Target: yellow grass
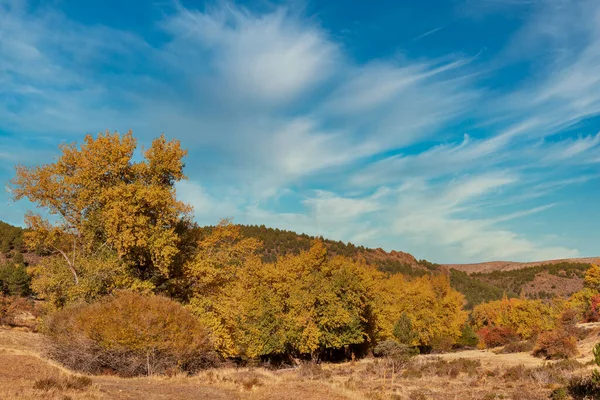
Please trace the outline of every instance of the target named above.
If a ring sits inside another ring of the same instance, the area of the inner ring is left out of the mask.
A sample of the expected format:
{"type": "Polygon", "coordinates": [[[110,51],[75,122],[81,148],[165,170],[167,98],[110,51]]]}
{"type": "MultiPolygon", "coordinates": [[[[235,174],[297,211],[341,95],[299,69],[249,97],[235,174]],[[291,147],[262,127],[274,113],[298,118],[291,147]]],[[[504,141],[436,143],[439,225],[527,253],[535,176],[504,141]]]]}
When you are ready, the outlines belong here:
{"type": "MultiPolygon", "coordinates": [[[[414,378],[403,376],[402,371],[394,371],[381,360],[365,359],[354,362],[335,364],[326,364],[319,368],[304,370],[299,369],[271,370],[260,368],[222,368],[203,371],[195,376],[147,377],[127,379],[110,376],[91,376],[92,384],[82,389],[65,388],[35,389],[36,382],[48,378],[59,382],[76,375],[42,356],[43,338],[40,334],[0,328],[0,399],[55,399],[59,400],[96,399],[264,399],[300,400],[343,399],[355,400],[362,399],[493,399],[497,398],[521,400],[546,399],[554,386],[546,381],[545,375],[541,374],[539,378],[505,379],[501,375],[512,366],[523,365],[530,367],[543,365],[544,361],[524,353],[510,354],[495,354],[489,351],[474,350],[442,355],[441,359],[452,360],[462,358],[480,360],[482,364],[476,375],[470,376],[463,372],[456,377],[429,375],[414,378]]],[[[432,356],[420,356],[415,363],[416,367],[435,361],[432,356]]],[[[581,342],[584,353],[598,337],[596,332],[591,339],[581,342]]]]}

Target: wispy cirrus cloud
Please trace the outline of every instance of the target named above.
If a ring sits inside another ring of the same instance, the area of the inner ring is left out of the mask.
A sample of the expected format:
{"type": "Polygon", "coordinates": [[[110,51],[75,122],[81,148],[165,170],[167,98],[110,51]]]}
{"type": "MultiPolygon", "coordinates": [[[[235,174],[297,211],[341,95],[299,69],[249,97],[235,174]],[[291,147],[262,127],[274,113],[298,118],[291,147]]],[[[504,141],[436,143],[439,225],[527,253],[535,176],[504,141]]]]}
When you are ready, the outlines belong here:
{"type": "Polygon", "coordinates": [[[478,56],[457,51],[446,56],[416,57],[395,53],[383,58],[358,59],[315,19],[279,6],[258,13],[240,6],[217,4],[199,10],[177,6],[165,9],[155,25],[164,39],[158,42],[137,32],[83,24],[51,7],[36,7],[16,0],[0,2],[0,144],[19,151],[19,160],[37,162],[50,160],[55,143],[76,138],[75,134],[111,129],[133,129],[143,142],[163,132],[181,139],[191,153],[187,161],[190,180],[177,186],[181,198],[195,206],[197,219],[203,223],[214,223],[221,217],[234,216],[238,222],[264,224],[368,244],[412,251],[435,261],[473,261],[496,258],[521,260],[562,257],[579,254],[578,250],[525,235],[518,221],[553,211],[562,204],[550,197],[558,188],[583,182],[556,170],[593,176],[586,168],[597,161],[599,135],[588,131],[578,135],[557,136],[565,129],[600,112],[597,56],[598,31],[594,23],[599,7],[583,0],[578,13],[585,21],[575,30],[568,27],[574,20],[562,17],[560,0],[539,2],[554,6],[529,18],[500,55],[502,65],[531,56],[523,49],[542,40],[551,51],[561,51],[567,42],[579,44],[568,48],[569,57],[554,57],[537,72],[505,92],[488,86],[489,79],[498,72],[478,56]],[[37,156],[27,156],[17,138],[27,136],[37,156]],[[553,23],[568,29],[566,39],[547,31],[553,23]]]}

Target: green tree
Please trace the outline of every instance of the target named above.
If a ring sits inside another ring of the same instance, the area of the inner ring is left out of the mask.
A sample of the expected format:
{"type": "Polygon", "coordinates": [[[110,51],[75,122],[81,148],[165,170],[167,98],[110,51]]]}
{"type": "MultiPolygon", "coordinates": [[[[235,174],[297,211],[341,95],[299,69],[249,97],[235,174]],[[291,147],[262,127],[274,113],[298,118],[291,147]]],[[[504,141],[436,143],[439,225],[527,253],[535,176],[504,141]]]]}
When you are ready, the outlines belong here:
{"type": "Polygon", "coordinates": [[[415,345],[418,338],[418,334],[414,331],[411,317],[405,312],[403,312],[398,320],[395,324],[393,330],[393,336],[397,339],[399,343],[411,346],[415,345]]]}
{"type": "Polygon", "coordinates": [[[0,268],[0,289],[4,295],[21,296],[27,296],[31,294],[31,286],[30,288],[31,278],[23,265],[11,263],[8,263],[1,267],[0,268]]]}

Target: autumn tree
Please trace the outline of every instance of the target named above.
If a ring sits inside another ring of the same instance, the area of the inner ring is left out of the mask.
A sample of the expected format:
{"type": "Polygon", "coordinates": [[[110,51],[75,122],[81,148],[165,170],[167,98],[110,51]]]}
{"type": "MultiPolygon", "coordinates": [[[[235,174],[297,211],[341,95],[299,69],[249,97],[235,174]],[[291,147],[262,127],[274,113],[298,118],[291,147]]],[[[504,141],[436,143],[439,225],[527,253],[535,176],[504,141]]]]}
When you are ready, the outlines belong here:
{"type": "Polygon", "coordinates": [[[578,312],[579,318],[589,322],[596,322],[599,318],[599,312],[598,312],[600,301],[600,266],[593,264],[586,272],[584,278],[584,287],[579,291],[572,294],[569,300],[569,305],[578,312]]]}
{"type": "Polygon", "coordinates": [[[287,327],[287,338],[288,346],[301,354],[310,354],[317,358],[325,349],[339,349],[345,346],[358,345],[369,341],[370,323],[373,295],[363,280],[360,270],[361,266],[347,258],[339,256],[329,259],[324,244],[320,241],[316,241],[310,250],[297,256],[288,256],[277,262],[276,266],[279,276],[277,293],[279,300],[284,306],[285,311],[283,318],[287,327]]]}
{"type": "Polygon", "coordinates": [[[597,292],[600,292],[600,266],[593,264],[586,272],[584,278],[584,287],[588,288],[597,292]]]}
{"type": "Polygon", "coordinates": [[[517,334],[523,339],[528,339],[542,332],[551,330],[555,328],[557,324],[558,318],[566,306],[565,302],[560,300],[555,300],[551,302],[544,302],[540,300],[534,300],[513,298],[509,300],[506,296],[501,300],[480,304],[474,308],[471,314],[473,328],[478,331],[483,328],[496,327],[508,328],[517,334]]]}
{"type": "Polygon", "coordinates": [[[370,305],[373,297],[368,283],[363,277],[365,266],[343,257],[328,257],[326,249],[322,242],[316,241],[309,250],[279,258],[275,263],[263,263],[258,254],[260,243],[253,239],[241,237],[239,228],[228,221],[224,221],[198,243],[198,254],[186,267],[193,293],[189,305],[194,312],[210,330],[213,342],[221,354],[228,356],[254,357],[280,355],[306,355],[317,359],[327,351],[370,342],[370,335],[373,318],[370,305]]]}
{"type": "Polygon", "coordinates": [[[189,304],[192,310],[210,330],[211,339],[216,349],[226,356],[234,356],[239,355],[238,340],[236,336],[239,331],[244,308],[254,300],[248,291],[254,283],[250,277],[252,271],[261,268],[261,262],[257,252],[261,245],[257,239],[241,237],[239,226],[233,224],[228,220],[222,220],[220,224],[198,242],[196,254],[185,266],[185,275],[191,292],[189,304]]]}
{"type": "Polygon", "coordinates": [[[85,275],[90,273],[85,265],[100,263],[114,256],[134,278],[154,285],[168,278],[172,273],[180,252],[180,233],[191,221],[191,208],[176,200],[175,183],[185,178],[182,159],[186,154],[177,140],[169,141],[163,136],[154,140],[149,148],[142,151],[141,161],[134,161],[137,142],[130,131],[124,135],[106,132],[94,137],[87,134],[82,145],[64,144],[60,146],[60,154],[54,163],[30,167],[20,165],[16,167],[16,175],[11,182],[15,201],[25,198],[44,210],[45,215],[28,213],[25,220],[28,230],[25,234],[26,244],[31,248],[43,249],[57,255],[61,261],[54,258],[48,263],[55,263],[39,273],[46,279],[63,286],[80,286],[85,275]],[[70,278],[71,283],[51,272],[60,264],[70,278]]]}
{"type": "Polygon", "coordinates": [[[403,314],[410,318],[415,336],[414,345],[429,346],[436,338],[447,338],[454,341],[460,337],[462,327],[467,319],[467,313],[463,310],[464,296],[450,287],[450,283],[448,277],[444,275],[427,275],[409,280],[401,275],[393,275],[387,279],[379,281],[377,285],[376,306],[375,312],[378,317],[378,339],[382,340],[393,336],[394,326],[403,314]]]}

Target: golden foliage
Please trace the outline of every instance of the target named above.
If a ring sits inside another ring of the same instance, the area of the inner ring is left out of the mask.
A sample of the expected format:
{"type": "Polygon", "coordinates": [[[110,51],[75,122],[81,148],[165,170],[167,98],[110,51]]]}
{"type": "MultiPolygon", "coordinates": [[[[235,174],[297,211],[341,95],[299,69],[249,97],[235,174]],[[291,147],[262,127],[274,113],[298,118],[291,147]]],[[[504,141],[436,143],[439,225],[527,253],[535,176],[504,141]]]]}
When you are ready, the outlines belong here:
{"type": "MultiPolygon", "coordinates": [[[[26,240],[29,247],[53,253],[32,270],[34,290],[58,308],[71,303],[90,302],[121,289],[147,293],[154,291],[169,292],[187,303],[201,325],[207,327],[212,343],[225,356],[253,357],[286,354],[319,356],[327,350],[371,345],[393,337],[393,329],[402,315],[410,322],[410,345],[431,345],[435,343],[453,343],[459,336],[468,315],[463,309],[464,297],[451,288],[447,275],[429,275],[410,280],[398,274],[389,276],[365,264],[364,260],[355,261],[341,256],[328,257],[326,245],[317,240],[310,249],[299,254],[281,257],[272,263],[263,263],[258,253],[262,245],[258,240],[241,236],[240,228],[225,220],[198,241],[191,220],[191,208],[176,199],[175,183],[185,178],[182,159],[186,154],[177,140],[167,141],[163,135],[155,140],[138,161],[133,161],[137,143],[130,131],[124,135],[107,133],[96,136],[87,135],[81,147],[74,144],[60,146],[61,154],[54,163],[35,167],[18,166],[12,183],[15,199],[26,198],[46,210],[52,218],[28,213],[26,240]]],[[[135,298],[120,297],[114,302],[104,302],[85,309],[100,316],[77,314],[77,324],[69,326],[89,338],[94,337],[102,348],[124,346],[133,351],[147,345],[142,337],[161,334],[148,325],[151,316],[131,315],[130,328],[119,328],[124,340],[141,340],[124,345],[104,324],[123,323],[126,310],[120,306],[135,298]],[[134,328],[138,322],[142,326],[139,333],[134,328]]],[[[135,300],[134,309],[146,300],[135,300]]]]}
{"type": "Polygon", "coordinates": [[[593,264],[586,272],[584,279],[584,283],[585,287],[593,290],[600,293],[600,266],[593,264]]]}
{"type": "Polygon", "coordinates": [[[448,278],[444,276],[424,277],[409,281],[399,275],[387,276],[371,267],[344,257],[328,257],[324,244],[317,240],[308,251],[284,257],[271,264],[262,264],[256,253],[260,244],[252,239],[242,238],[237,227],[225,220],[200,242],[197,257],[185,268],[194,288],[190,306],[203,323],[211,329],[212,339],[217,349],[226,356],[256,356],[287,353],[319,355],[324,349],[337,349],[352,345],[370,344],[392,337],[393,326],[404,311],[414,320],[415,344],[429,344],[434,337],[459,338],[467,313],[461,309],[465,298],[450,288],[448,278]]]}
{"type": "MultiPolygon", "coordinates": [[[[25,235],[27,246],[58,254],[64,259],[63,267],[70,274],[75,286],[79,284],[82,274],[86,273],[85,258],[94,257],[101,249],[112,249],[124,263],[138,270],[138,274],[146,279],[156,275],[167,278],[173,268],[180,249],[180,237],[177,230],[191,222],[191,208],[177,200],[174,185],[177,181],[184,179],[182,158],[187,154],[178,141],[168,141],[162,136],[153,141],[149,149],[143,152],[143,160],[135,163],[133,159],[137,144],[131,132],[124,135],[106,132],[95,137],[87,135],[80,147],[74,144],[60,146],[61,154],[54,163],[33,167],[17,166],[12,189],[16,200],[25,198],[43,208],[53,216],[52,221],[30,213],[26,217],[26,223],[29,229],[25,235]]],[[[38,282],[38,288],[43,284],[38,282]]]]}
{"type": "Polygon", "coordinates": [[[64,259],[59,257],[49,257],[41,260],[39,264],[29,269],[32,276],[32,289],[40,297],[45,299],[52,308],[60,308],[72,303],[91,302],[120,289],[128,289],[142,293],[151,293],[155,286],[149,281],[145,281],[135,277],[128,266],[114,255],[109,252],[102,252],[101,254],[76,260],[80,277],[77,284],[72,280],[64,259]]]}
{"type": "Polygon", "coordinates": [[[410,281],[400,275],[394,275],[387,279],[381,280],[381,288],[378,294],[376,313],[379,317],[380,331],[379,338],[393,338],[393,329],[395,324],[404,312],[410,318],[416,335],[414,345],[430,345],[434,338],[449,337],[453,339],[459,338],[461,334],[461,329],[467,318],[467,314],[462,308],[464,301],[464,296],[450,287],[449,279],[444,275],[431,276],[427,275],[410,281]]]}
{"type": "Polygon", "coordinates": [[[133,375],[159,373],[175,368],[190,372],[194,372],[208,361],[212,349],[206,330],[190,312],[178,303],[165,297],[143,295],[130,292],[118,292],[115,296],[111,296],[92,304],[66,308],[53,314],[46,323],[45,332],[51,339],[53,346],[51,353],[55,358],[72,368],[85,372],[97,373],[107,369],[129,376],[133,375]]]}
{"type": "Polygon", "coordinates": [[[473,327],[477,330],[487,326],[497,326],[510,328],[524,339],[528,339],[537,334],[542,332],[551,330],[556,327],[557,319],[564,309],[566,305],[564,301],[559,300],[555,300],[551,302],[545,302],[538,300],[519,299],[515,298],[509,299],[505,296],[503,300],[494,301],[487,303],[480,304],[474,308],[471,315],[473,327]]]}

